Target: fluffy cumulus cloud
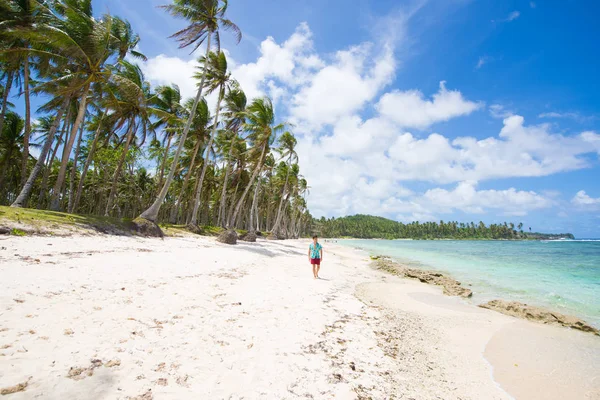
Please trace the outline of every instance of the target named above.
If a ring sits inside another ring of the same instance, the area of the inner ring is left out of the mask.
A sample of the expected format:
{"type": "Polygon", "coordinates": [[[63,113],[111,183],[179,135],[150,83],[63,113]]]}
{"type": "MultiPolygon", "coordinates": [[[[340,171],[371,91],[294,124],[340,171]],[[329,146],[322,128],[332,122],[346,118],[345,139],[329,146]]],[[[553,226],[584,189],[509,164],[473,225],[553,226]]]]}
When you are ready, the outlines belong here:
{"type": "Polygon", "coordinates": [[[437,209],[443,211],[450,212],[455,209],[470,213],[483,213],[490,209],[495,209],[503,211],[507,215],[512,215],[521,216],[532,210],[546,208],[553,204],[552,200],[537,193],[532,191],[519,191],[513,188],[502,190],[476,190],[476,183],[467,181],[459,183],[453,190],[448,190],[437,188],[426,191],[422,198],[429,203],[430,208],[437,209]]]}
{"type": "Polygon", "coordinates": [[[591,207],[600,206],[600,198],[595,198],[591,197],[583,190],[581,190],[573,197],[571,201],[574,205],[584,207],[591,207]]]}
{"type": "Polygon", "coordinates": [[[197,82],[193,77],[197,70],[197,62],[193,59],[187,61],[177,57],[170,57],[163,55],[151,58],[144,64],[141,65],[147,79],[154,85],[169,85],[174,84],[178,85],[184,99],[190,98],[195,96],[197,89],[197,82]]]}
{"type": "Polygon", "coordinates": [[[438,93],[434,94],[431,100],[425,99],[422,93],[417,90],[403,91],[394,91],[383,95],[377,106],[379,113],[401,126],[408,128],[425,128],[435,123],[445,121],[457,117],[467,115],[482,107],[481,103],[466,100],[460,92],[456,90],[448,90],[442,80],[438,93]]]}
{"type": "Polygon", "coordinates": [[[319,127],[324,124],[334,124],[339,118],[359,110],[368,101],[372,100],[381,89],[390,82],[394,72],[395,64],[392,50],[388,45],[373,59],[373,46],[369,44],[364,44],[347,50],[337,52],[333,62],[316,72],[309,80],[309,84],[301,89],[292,99],[291,114],[295,121],[301,121],[309,123],[311,127],[319,127]]]}

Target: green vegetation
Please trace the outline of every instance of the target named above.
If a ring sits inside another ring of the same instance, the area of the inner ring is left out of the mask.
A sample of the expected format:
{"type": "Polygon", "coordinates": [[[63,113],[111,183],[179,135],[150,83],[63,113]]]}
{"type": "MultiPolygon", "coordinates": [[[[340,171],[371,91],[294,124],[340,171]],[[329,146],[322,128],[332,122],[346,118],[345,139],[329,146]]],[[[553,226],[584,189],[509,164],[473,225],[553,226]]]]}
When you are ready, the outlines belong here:
{"type": "MultiPolygon", "coordinates": [[[[22,219],[27,216],[40,223],[79,224],[127,231],[137,216],[152,226],[157,223],[167,231],[189,230],[193,232],[212,234],[227,228],[273,231],[278,237],[296,237],[309,231],[311,219],[304,199],[309,185],[301,175],[295,150],[296,140],[287,123],[277,120],[270,98],[249,99],[231,75],[226,55],[220,48],[222,30],[233,33],[237,41],[241,40],[241,31],[227,16],[227,0],[175,0],[161,8],[188,25],[172,36],[181,48],[202,49],[197,65],[198,92],[194,99],[184,99],[177,85],[151,87],[140,66],[147,58],[136,50],[141,39],[126,20],[117,16],[93,13],[92,0],[0,0],[0,204],[21,208],[29,207],[48,211],[37,214],[25,210],[17,216],[22,219]],[[33,93],[45,103],[37,110],[31,110],[30,97],[33,93]],[[209,109],[205,97],[214,92],[218,100],[215,109],[209,109]],[[17,100],[23,105],[24,113],[15,112],[17,100]],[[33,146],[39,149],[39,158],[31,155],[33,146]]],[[[4,210],[4,218],[12,219],[14,214],[4,210]]]]}
{"type": "Polygon", "coordinates": [[[27,235],[26,232],[16,228],[13,228],[10,234],[16,236],[25,236],[27,235]]]}
{"type": "MultiPolygon", "coordinates": [[[[59,230],[64,227],[69,230],[86,229],[104,233],[132,235],[136,234],[129,218],[119,219],[119,218],[90,215],[71,214],[53,211],[0,206],[0,227],[5,226],[9,227],[18,224],[19,228],[9,228],[10,235],[24,236],[29,232],[51,234],[53,230],[59,230]]],[[[166,236],[174,236],[184,234],[190,234],[186,225],[177,225],[165,223],[159,225],[166,236]]],[[[220,227],[208,226],[202,226],[197,230],[200,234],[208,236],[218,236],[224,229],[220,227]]],[[[246,231],[239,230],[240,235],[246,231]]]]}
{"type": "Polygon", "coordinates": [[[574,238],[572,234],[545,234],[524,232],[522,222],[516,226],[512,223],[494,224],[486,225],[482,222],[476,223],[461,223],[452,221],[446,222],[414,222],[406,224],[380,217],[364,215],[349,216],[349,217],[313,220],[313,231],[324,237],[338,237],[394,239],[478,239],[482,240],[489,239],[510,239],[514,240],[533,239],[537,240],[542,239],[574,238]]]}

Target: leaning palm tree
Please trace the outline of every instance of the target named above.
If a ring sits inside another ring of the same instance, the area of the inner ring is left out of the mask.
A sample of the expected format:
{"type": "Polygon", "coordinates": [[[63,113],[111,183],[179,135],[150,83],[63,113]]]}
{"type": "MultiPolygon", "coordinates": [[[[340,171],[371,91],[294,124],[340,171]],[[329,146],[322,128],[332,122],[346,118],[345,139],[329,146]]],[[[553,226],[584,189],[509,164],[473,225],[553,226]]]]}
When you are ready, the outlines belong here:
{"type": "MultiPolygon", "coordinates": [[[[50,23],[37,26],[26,34],[26,39],[36,43],[36,48],[29,49],[34,54],[41,53],[52,58],[56,70],[60,70],[60,74],[55,74],[55,78],[39,86],[62,87],[57,94],[66,97],[80,98],[77,115],[69,136],[65,143],[64,155],[54,188],[50,208],[57,210],[60,205],[60,196],[65,178],[68,160],[80,125],[86,111],[88,96],[92,84],[105,82],[110,75],[110,71],[106,67],[106,62],[114,53],[115,38],[111,33],[113,19],[109,16],[99,20],[94,19],[92,12],[91,0],[67,0],[54,4],[57,15],[50,23]]],[[[18,202],[13,206],[19,206],[18,202]]]]}
{"type": "Polygon", "coordinates": [[[282,123],[275,125],[275,118],[273,106],[271,100],[267,97],[254,100],[248,108],[246,115],[247,122],[243,125],[248,134],[248,138],[253,146],[251,151],[256,158],[256,162],[255,167],[249,182],[237,203],[233,213],[227,225],[227,228],[234,228],[246,197],[256,178],[261,171],[267,154],[278,133],[285,129],[286,123],[282,123]]]}
{"type": "Polygon", "coordinates": [[[209,94],[217,90],[219,91],[212,131],[206,148],[203,166],[201,172],[196,192],[192,214],[189,224],[193,226],[197,226],[197,215],[199,210],[204,178],[207,170],[209,158],[219,121],[220,106],[227,90],[231,84],[231,75],[227,68],[227,61],[224,52],[215,53],[211,51],[208,58],[203,58],[200,60],[201,66],[201,71],[198,75],[206,77],[207,85],[207,91],[209,94]]]}
{"type": "MultiPolygon", "coordinates": [[[[187,140],[192,152],[187,154],[183,160],[183,165],[187,165],[187,171],[175,202],[170,214],[169,221],[175,224],[181,211],[181,204],[191,178],[196,168],[198,155],[202,145],[205,143],[210,131],[210,126],[211,116],[206,102],[203,98],[199,103],[197,109],[187,140]]],[[[184,106],[186,112],[193,106],[193,99],[189,99],[184,106]]]]}
{"type": "MultiPolygon", "coordinates": [[[[211,40],[214,39],[220,51],[220,38],[219,31],[220,27],[234,32],[237,42],[241,42],[241,31],[234,23],[224,17],[228,6],[227,0],[174,0],[173,4],[163,6],[171,15],[188,20],[190,25],[172,35],[179,43],[181,49],[192,45],[194,52],[206,41],[206,51],[205,58],[208,58],[211,50],[211,40]]],[[[162,204],[170,187],[177,169],[180,157],[196,112],[198,104],[202,96],[206,75],[202,74],[199,87],[189,116],[181,137],[166,180],[159,194],[152,205],[139,216],[149,221],[156,222],[162,204]]]]}
{"type": "Polygon", "coordinates": [[[150,127],[150,115],[156,115],[160,118],[172,118],[175,117],[162,110],[150,106],[153,97],[150,91],[150,85],[146,82],[140,67],[121,59],[119,69],[111,79],[110,86],[109,108],[115,110],[114,117],[120,121],[121,126],[126,126],[123,150],[112,178],[111,188],[105,210],[105,216],[110,215],[117,193],[117,183],[119,178],[130,147],[133,143],[138,129],[144,136],[150,127]]]}
{"type": "Polygon", "coordinates": [[[164,140],[166,144],[159,171],[158,186],[162,186],[165,168],[170,153],[171,143],[173,139],[180,130],[181,122],[181,117],[183,109],[181,102],[181,94],[178,85],[160,86],[156,89],[156,94],[151,101],[156,108],[165,112],[162,118],[160,118],[152,125],[152,129],[164,128],[164,140]]]}
{"type": "Polygon", "coordinates": [[[229,148],[228,155],[225,160],[225,173],[223,181],[221,197],[218,218],[218,225],[223,227],[227,218],[225,213],[226,199],[226,195],[229,182],[229,175],[231,167],[232,154],[239,136],[239,132],[245,120],[245,114],[247,102],[245,93],[238,87],[233,87],[227,94],[225,99],[226,105],[226,110],[223,115],[226,120],[226,129],[231,135],[231,141],[228,146],[229,148]]]}
{"type": "Polygon", "coordinates": [[[285,178],[285,182],[281,191],[280,200],[274,224],[271,231],[273,235],[278,236],[279,234],[279,230],[282,214],[282,209],[288,188],[289,177],[292,165],[292,161],[298,162],[298,157],[294,147],[297,145],[297,141],[292,133],[285,131],[279,139],[280,145],[278,151],[283,158],[287,157],[287,165],[285,178]]]}

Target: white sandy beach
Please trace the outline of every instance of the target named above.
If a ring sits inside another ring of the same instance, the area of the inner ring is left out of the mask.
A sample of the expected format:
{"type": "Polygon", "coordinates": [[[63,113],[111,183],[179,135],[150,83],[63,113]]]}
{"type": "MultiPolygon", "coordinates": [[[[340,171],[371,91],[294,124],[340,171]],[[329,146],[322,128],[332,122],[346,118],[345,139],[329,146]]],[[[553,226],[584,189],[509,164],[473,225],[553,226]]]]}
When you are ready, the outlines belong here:
{"type": "Polygon", "coordinates": [[[0,391],[26,382],[24,390],[5,395],[7,399],[246,399],[600,399],[600,339],[590,334],[525,322],[442,295],[441,289],[372,270],[365,254],[325,242],[325,256],[320,280],[314,280],[306,258],[307,241],[263,241],[227,246],[205,237],[167,238],[163,240],[98,235],[61,238],[41,237],[9,237],[0,240],[0,391]]]}

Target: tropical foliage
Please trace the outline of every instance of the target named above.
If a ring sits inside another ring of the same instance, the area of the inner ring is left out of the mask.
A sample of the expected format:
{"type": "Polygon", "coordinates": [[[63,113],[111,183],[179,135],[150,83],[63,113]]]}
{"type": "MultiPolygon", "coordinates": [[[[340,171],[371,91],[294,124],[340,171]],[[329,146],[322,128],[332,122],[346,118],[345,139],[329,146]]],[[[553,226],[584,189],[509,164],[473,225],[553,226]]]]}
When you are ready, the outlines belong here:
{"type": "Polygon", "coordinates": [[[349,217],[313,220],[313,230],[324,237],[340,237],[394,239],[492,239],[544,239],[573,238],[572,234],[547,234],[524,232],[522,222],[516,226],[512,223],[493,224],[487,225],[482,222],[460,223],[455,221],[423,222],[418,221],[406,224],[379,217],[364,215],[349,216],[349,217]]]}
{"type": "Polygon", "coordinates": [[[270,98],[248,99],[229,71],[226,54],[220,49],[221,30],[233,33],[237,41],[241,39],[240,29],[227,18],[227,0],[176,0],[162,8],[170,14],[186,21],[187,26],[172,36],[182,48],[203,49],[198,61],[197,93],[194,99],[183,99],[180,88],[175,85],[153,87],[145,78],[142,67],[146,57],[137,50],[141,39],[134,31],[129,22],[116,16],[94,14],[91,0],[0,0],[0,204],[132,219],[140,216],[151,221],[193,225],[216,225],[253,231],[271,231],[278,237],[296,237],[310,232],[312,219],[306,205],[307,182],[301,175],[295,150],[296,140],[287,123],[277,120],[270,98]],[[30,96],[34,94],[45,102],[38,110],[31,110],[30,96]],[[216,105],[208,107],[205,96],[216,95],[216,105]]]}

